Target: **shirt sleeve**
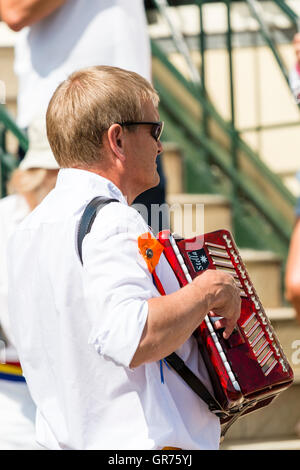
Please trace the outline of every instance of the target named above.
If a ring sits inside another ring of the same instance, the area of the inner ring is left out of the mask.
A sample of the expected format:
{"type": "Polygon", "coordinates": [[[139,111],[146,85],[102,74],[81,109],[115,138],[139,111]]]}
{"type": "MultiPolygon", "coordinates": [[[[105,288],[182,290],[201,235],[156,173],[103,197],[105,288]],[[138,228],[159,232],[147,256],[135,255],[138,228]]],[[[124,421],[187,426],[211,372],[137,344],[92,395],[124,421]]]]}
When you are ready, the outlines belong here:
{"type": "Polygon", "coordinates": [[[91,231],[85,238],[82,245],[84,276],[84,288],[92,327],[89,341],[99,354],[123,366],[128,367],[138,346],[144,328],[148,313],[148,299],[159,296],[145,262],[138,250],[138,236],[147,231],[147,227],[140,215],[133,208],[117,203],[111,203],[100,211],[96,218],[91,231]]]}

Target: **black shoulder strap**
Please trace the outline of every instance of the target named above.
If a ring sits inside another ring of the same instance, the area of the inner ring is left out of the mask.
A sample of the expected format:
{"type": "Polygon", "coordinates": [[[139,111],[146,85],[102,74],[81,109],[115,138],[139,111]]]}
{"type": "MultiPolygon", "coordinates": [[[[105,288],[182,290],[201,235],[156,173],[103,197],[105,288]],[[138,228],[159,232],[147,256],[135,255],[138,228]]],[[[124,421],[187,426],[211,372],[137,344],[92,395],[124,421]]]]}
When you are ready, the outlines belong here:
{"type": "Polygon", "coordinates": [[[90,232],[91,228],[96,216],[100,209],[109,203],[114,202],[120,202],[116,199],[99,196],[91,200],[85,209],[82,216],[78,227],[77,238],[77,248],[81,263],[83,263],[82,256],[82,243],[84,238],[86,234],[90,232]]]}
{"type": "Polygon", "coordinates": [[[221,418],[227,416],[227,413],[224,411],[219,403],[197,376],[186,366],[184,362],[175,352],[165,358],[167,362],[182,378],[190,387],[208,406],[209,410],[221,418]]]}
{"type": "MultiPolygon", "coordinates": [[[[186,366],[184,362],[176,353],[173,353],[165,358],[167,362],[183,379],[192,389],[208,406],[211,411],[220,417],[224,417],[226,413],[212,394],[207,389],[196,375],[186,366]]],[[[79,224],[77,236],[77,243],[78,253],[82,264],[82,243],[86,234],[90,232],[91,228],[96,216],[101,209],[103,207],[109,203],[114,202],[120,202],[116,199],[112,199],[103,197],[96,197],[87,205],[84,211],[79,224]]]]}

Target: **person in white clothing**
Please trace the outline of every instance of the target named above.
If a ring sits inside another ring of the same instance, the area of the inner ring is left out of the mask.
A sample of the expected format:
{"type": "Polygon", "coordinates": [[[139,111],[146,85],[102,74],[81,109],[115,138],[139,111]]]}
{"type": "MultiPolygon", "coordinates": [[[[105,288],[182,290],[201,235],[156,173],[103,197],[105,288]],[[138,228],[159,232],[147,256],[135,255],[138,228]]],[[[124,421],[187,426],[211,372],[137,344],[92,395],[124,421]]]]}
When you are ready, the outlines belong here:
{"type": "MultiPolygon", "coordinates": [[[[29,393],[19,362],[18,354],[14,345],[14,333],[11,327],[8,309],[8,283],[7,274],[6,251],[8,240],[19,224],[41,201],[46,194],[54,187],[58,170],[58,166],[49,146],[47,139],[44,119],[36,118],[29,127],[30,146],[25,158],[18,169],[14,171],[9,184],[10,195],[0,200],[0,324],[3,335],[1,344],[2,350],[0,365],[0,414],[1,418],[0,433],[0,450],[35,450],[40,449],[35,440],[35,406],[29,393]]],[[[22,287],[22,282],[13,294],[17,295],[22,287]]]]}
{"type": "Polygon", "coordinates": [[[157,257],[155,271],[168,295],[161,296],[153,283],[152,276],[139,248],[139,241],[150,229],[138,212],[130,205],[139,193],[157,184],[159,178],[156,163],[157,156],[162,150],[160,139],[162,128],[157,108],[158,96],[149,82],[136,73],[109,66],[97,66],[75,72],[57,88],[50,102],[47,113],[47,135],[54,155],[60,167],[56,187],[20,225],[11,240],[9,248],[9,275],[11,319],[24,374],[37,409],[37,440],[46,449],[161,449],[168,447],[187,449],[218,449],[220,433],[220,421],[172,369],[165,368],[163,384],[161,380],[160,361],[175,350],[191,369],[210,388],[209,377],[192,333],[210,310],[224,318],[216,322],[217,327],[224,327],[224,338],[230,337],[240,313],[240,295],[231,275],[209,269],[190,284],[181,289],[163,254],[157,257]],[[105,206],[98,214],[89,233],[83,240],[81,265],[76,243],[79,222],[84,209],[95,196],[107,196],[118,200],[105,206]],[[24,286],[17,296],[13,293],[21,281],[24,286]]]}
{"type": "Polygon", "coordinates": [[[7,23],[10,28],[17,31],[15,51],[15,71],[18,78],[18,96],[17,123],[22,128],[27,128],[35,115],[46,112],[49,101],[57,86],[73,72],[84,67],[96,65],[112,65],[134,71],[151,81],[151,51],[143,0],[52,0],[48,2],[41,0],[0,0],[1,19],[7,23]]]}
{"type": "MultiPolygon", "coordinates": [[[[74,71],[88,66],[99,65],[111,65],[134,71],[151,81],[151,49],[143,0],[51,0],[51,2],[43,0],[0,0],[0,16],[13,30],[18,31],[15,49],[15,72],[18,78],[17,124],[25,130],[34,115],[46,111],[50,99],[56,87],[74,71]]],[[[158,185],[139,197],[136,202],[147,206],[149,216],[147,220],[151,224],[151,204],[164,204],[166,183],[162,164],[159,157],[157,162],[160,181],[158,185]]],[[[19,155],[22,159],[22,150],[19,155]]]]}

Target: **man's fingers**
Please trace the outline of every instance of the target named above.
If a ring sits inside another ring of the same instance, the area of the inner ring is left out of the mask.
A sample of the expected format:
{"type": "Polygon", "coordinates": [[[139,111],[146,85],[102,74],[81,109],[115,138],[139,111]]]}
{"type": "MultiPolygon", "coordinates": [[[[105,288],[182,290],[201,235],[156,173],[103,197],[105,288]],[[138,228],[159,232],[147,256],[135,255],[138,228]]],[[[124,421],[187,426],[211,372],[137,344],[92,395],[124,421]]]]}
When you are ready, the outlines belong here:
{"type": "Polygon", "coordinates": [[[223,336],[224,339],[228,339],[231,334],[233,331],[236,325],[236,321],[232,319],[229,320],[225,318],[221,318],[223,319],[219,319],[213,323],[216,330],[223,329],[224,329],[223,336]]]}
{"type": "Polygon", "coordinates": [[[237,322],[232,322],[234,323],[229,324],[231,325],[227,324],[227,325],[224,332],[223,333],[223,338],[227,340],[229,338],[233,331],[235,327],[236,323],[237,322]]]}

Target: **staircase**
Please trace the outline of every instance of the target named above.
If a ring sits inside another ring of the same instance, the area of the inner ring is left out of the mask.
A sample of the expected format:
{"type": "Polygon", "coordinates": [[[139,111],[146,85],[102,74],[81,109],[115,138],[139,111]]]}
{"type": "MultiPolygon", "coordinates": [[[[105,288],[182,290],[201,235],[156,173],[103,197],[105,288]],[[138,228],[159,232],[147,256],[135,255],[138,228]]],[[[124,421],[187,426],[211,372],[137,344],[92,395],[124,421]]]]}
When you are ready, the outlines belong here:
{"type": "MultiPolygon", "coordinates": [[[[224,42],[227,26],[224,22],[224,1],[205,5],[207,21],[207,42],[211,45],[206,51],[206,89],[203,96],[177,76],[178,71],[187,80],[188,74],[185,62],[172,45],[169,32],[159,16],[152,11],[154,1],[148,0],[149,16],[154,18],[148,27],[153,41],[153,69],[154,83],[161,96],[160,115],[166,122],[163,163],[167,181],[167,201],[172,208],[188,203],[190,210],[190,224],[181,226],[174,210],[171,221],[174,231],[188,237],[190,228],[197,225],[199,217],[201,231],[208,232],[225,227],[233,232],[249,274],[295,373],[295,383],[268,407],[241,419],[232,426],[221,446],[223,450],[248,449],[300,449],[300,438],[296,434],[295,428],[300,419],[300,325],[296,322],[294,310],[285,302],[282,286],[284,263],[294,217],[293,207],[298,190],[295,177],[299,159],[295,150],[300,148],[299,115],[266,47],[255,52],[247,46],[238,48],[234,51],[235,75],[235,127],[231,125],[228,67],[224,42]],[[247,72],[249,65],[260,61],[260,76],[255,78],[247,72]],[[276,82],[277,100],[272,100],[269,82],[276,82]],[[161,45],[172,64],[166,65],[159,50],[161,45]],[[283,126],[277,118],[279,102],[286,104],[280,110],[283,126]],[[284,138],[289,142],[288,148],[283,149],[284,138]],[[262,100],[259,104],[256,99],[260,93],[262,100]],[[236,152],[237,162],[232,158],[236,152]],[[292,194],[286,191],[287,184],[292,194]],[[257,159],[257,151],[262,159],[257,159]]],[[[13,70],[14,41],[15,35],[0,21],[0,78],[6,85],[6,108],[15,117],[17,106],[16,98],[17,82],[13,70]]],[[[182,26],[190,45],[199,40],[199,16],[189,10],[198,2],[174,1],[173,13],[180,8],[182,26]]],[[[243,9],[243,2],[231,2],[240,6],[235,6],[233,28],[240,33],[236,40],[241,41],[250,33],[256,38],[257,26],[243,9]]],[[[6,147],[12,154],[16,151],[17,140],[11,131],[6,137],[6,147]]],[[[273,20],[281,25],[281,32],[292,30],[290,23],[282,21],[276,14],[273,20]]],[[[192,54],[197,66],[201,68],[201,56],[198,46],[193,48],[192,54]]],[[[292,53],[287,43],[282,42],[281,49],[292,64],[292,53]]]]}
{"type": "MultiPolygon", "coordinates": [[[[230,99],[226,45],[219,36],[226,35],[227,28],[224,2],[207,3],[202,2],[211,21],[207,21],[206,42],[212,45],[205,52],[206,68],[206,92],[215,111],[211,112],[210,105],[203,99],[199,105],[201,90],[195,93],[179,74],[188,80],[189,72],[186,62],[171,43],[169,31],[163,18],[156,13],[156,19],[150,27],[153,41],[153,67],[154,83],[161,96],[160,115],[166,122],[163,161],[167,184],[167,201],[173,210],[171,220],[172,229],[186,237],[195,235],[194,228],[200,223],[202,233],[224,228],[232,231],[238,243],[240,253],[266,312],[272,323],[295,374],[294,384],[266,408],[242,418],[232,426],[221,445],[222,450],[246,449],[253,450],[300,449],[300,437],[295,430],[300,421],[300,324],[296,322],[294,310],[285,302],[283,290],[283,274],[288,245],[288,234],[282,234],[285,242],[274,241],[274,231],[269,226],[264,233],[266,219],[252,212],[264,210],[258,203],[245,215],[243,206],[247,183],[253,178],[255,198],[262,191],[261,202],[269,202],[280,211],[275,217],[291,229],[294,221],[293,208],[296,200],[286,194],[285,187],[296,197],[299,191],[295,177],[299,160],[296,156],[300,128],[299,113],[269,49],[263,44],[256,50],[236,46],[234,51],[235,79],[235,110],[234,123],[240,137],[238,166],[231,159],[234,149],[230,133],[222,123],[222,118],[230,122],[230,99]],[[176,209],[184,204],[190,207],[189,224],[183,226],[180,216],[176,217],[176,209]],[[260,75],[254,79],[252,65],[256,60],[260,60],[260,75]],[[274,85],[278,99],[270,102],[270,81],[274,85]],[[261,100],[258,104],[255,87],[261,86],[261,100]],[[237,188],[227,182],[235,178],[236,172],[229,169],[237,170],[237,188]],[[161,53],[161,49],[167,54],[169,65],[161,53]],[[246,175],[245,187],[238,185],[246,175]],[[284,141],[288,142],[288,151],[283,149],[284,141]],[[215,81],[215,77],[223,77],[222,81],[215,81]],[[228,155],[221,154],[221,150],[228,151],[228,155]],[[258,242],[263,237],[268,243],[258,242]]],[[[199,2],[179,2],[169,1],[175,7],[170,9],[174,22],[180,26],[190,47],[192,56],[199,69],[203,60],[199,44],[199,11],[194,4],[199,2]]],[[[231,2],[237,5],[234,12],[235,30],[239,29],[241,35],[248,29],[254,35],[258,34],[257,23],[251,22],[242,2],[231,2]]],[[[272,20],[292,37],[291,23],[275,10],[272,20]]],[[[286,39],[281,48],[290,64],[294,61],[290,45],[286,39]]]]}
{"type": "MultiPolygon", "coordinates": [[[[253,250],[243,248],[240,252],[254,286],[293,369],[295,376],[294,384],[280,395],[271,405],[248,416],[242,418],[230,428],[221,446],[222,450],[248,450],[275,450],[279,449],[290,450],[300,449],[300,436],[296,435],[296,427],[300,420],[300,324],[296,322],[294,309],[283,305],[284,301],[282,295],[282,259],[272,251],[253,250]]],[[[192,206],[188,228],[184,236],[192,236],[194,232],[189,232],[190,227],[196,226],[196,207],[204,208],[204,233],[224,228],[232,230],[230,201],[223,196],[207,194],[195,194],[185,193],[183,181],[184,155],[175,143],[167,143],[164,147],[163,162],[166,178],[170,182],[167,186],[167,201],[171,207],[187,204],[192,206]]],[[[176,228],[176,220],[171,220],[174,231],[179,232],[176,228]]]]}

